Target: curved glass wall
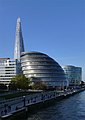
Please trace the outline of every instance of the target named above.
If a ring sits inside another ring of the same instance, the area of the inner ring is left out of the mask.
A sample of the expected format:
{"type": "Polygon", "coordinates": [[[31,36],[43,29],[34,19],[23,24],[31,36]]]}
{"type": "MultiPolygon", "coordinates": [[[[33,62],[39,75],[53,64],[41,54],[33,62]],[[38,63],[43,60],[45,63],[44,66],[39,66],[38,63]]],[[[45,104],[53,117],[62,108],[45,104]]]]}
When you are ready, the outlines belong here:
{"type": "Polygon", "coordinates": [[[27,77],[32,77],[39,78],[37,79],[43,81],[49,86],[67,86],[67,83],[65,75],[63,70],[59,64],[53,59],[47,55],[39,52],[23,52],[21,56],[21,63],[23,74],[27,77]]]}

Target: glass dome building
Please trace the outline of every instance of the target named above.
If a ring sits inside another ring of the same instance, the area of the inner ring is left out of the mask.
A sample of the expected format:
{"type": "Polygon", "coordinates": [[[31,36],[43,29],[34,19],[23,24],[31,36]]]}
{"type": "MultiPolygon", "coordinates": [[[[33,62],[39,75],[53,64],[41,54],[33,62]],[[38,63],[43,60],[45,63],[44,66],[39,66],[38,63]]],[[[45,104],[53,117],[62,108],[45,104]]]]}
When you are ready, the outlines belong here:
{"type": "Polygon", "coordinates": [[[36,83],[36,80],[41,80],[41,81],[46,83],[48,85],[46,86],[53,87],[67,86],[67,83],[64,71],[60,65],[53,59],[47,55],[43,53],[37,52],[23,52],[21,55],[21,64],[23,73],[27,78],[31,77],[34,78],[38,78],[36,79],[35,80],[36,83]]]}

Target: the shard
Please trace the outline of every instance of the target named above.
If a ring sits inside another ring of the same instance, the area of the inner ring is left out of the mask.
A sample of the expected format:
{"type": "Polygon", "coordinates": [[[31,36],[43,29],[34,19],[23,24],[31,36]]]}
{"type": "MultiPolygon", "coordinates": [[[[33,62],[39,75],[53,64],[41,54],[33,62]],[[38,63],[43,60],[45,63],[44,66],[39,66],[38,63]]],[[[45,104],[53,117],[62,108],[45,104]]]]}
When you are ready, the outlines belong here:
{"type": "Polygon", "coordinates": [[[21,23],[20,18],[17,19],[16,30],[16,35],[15,44],[14,55],[14,59],[18,59],[16,60],[20,61],[20,58],[21,52],[24,52],[24,46],[22,32],[21,27],[21,23]]]}

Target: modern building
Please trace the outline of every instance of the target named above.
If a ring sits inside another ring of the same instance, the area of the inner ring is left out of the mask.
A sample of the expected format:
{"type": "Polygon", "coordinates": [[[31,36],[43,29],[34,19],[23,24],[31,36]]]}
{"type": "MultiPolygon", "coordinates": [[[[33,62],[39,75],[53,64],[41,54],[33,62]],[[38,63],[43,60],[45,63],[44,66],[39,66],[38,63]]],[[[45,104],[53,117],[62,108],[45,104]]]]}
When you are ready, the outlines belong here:
{"type": "Polygon", "coordinates": [[[56,62],[56,61],[47,55],[43,53],[37,52],[23,52],[25,51],[24,48],[23,35],[22,37],[21,23],[20,18],[17,19],[16,30],[15,48],[14,51],[14,59],[12,60],[9,58],[0,58],[0,82],[5,84],[9,84],[11,80],[11,78],[15,76],[17,74],[23,73],[27,78],[31,77],[33,78],[33,82],[40,81],[44,82],[50,87],[61,87],[68,86],[68,80],[70,85],[79,85],[82,79],[82,69],[80,67],[70,66],[65,66],[63,71],[62,67],[56,62]],[[22,70],[21,68],[22,66],[22,70]],[[64,72],[65,70],[65,74],[64,72]]]}
{"type": "Polygon", "coordinates": [[[24,46],[22,32],[21,27],[21,23],[20,18],[17,19],[16,30],[16,35],[15,44],[14,55],[14,59],[18,59],[16,60],[20,61],[20,58],[21,52],[24,52],[24,46]]]}
{"type": "Polygon", "coordinates": [[[80,67],[76,67],[71,65],[67,65],[63,67],[64,70],[67,78],[69,82],[69,85],[72,86],[80,85],[80,84],[82,80],[82,68],[80,67]]]}
{"type": "Polygon", "coordinates": [[[0,83],[2,83],[8,85],[10,83],[11,79],[12,78],[16,75],[18,70],[17,67],[17,60],[12,60],[9,58],[0,58],[0,83]]]}
{"type": "Polygon", "coordinates": [[[34,82],[39,81],[45,82],[48,85],[46,86],[53,87],[58,87],[67,86],[67,83],[66,78],[64,72],[64,71],[60,65],[53,59],[47,55],[43,53],[37,52],[23,52],[21,55],[21,63],[23,74],[28,78],[32,77],[34,81],[34,82]]]}
{"type": "Polygon", "coordinates": [[[16,33],[15,44],[14,55],[14,59],[17,60],[17,64],[18,74],[22,73],[21,66],[20,57],[22,52],[24,52],[24,45],[22,33],[21,24],[20,18],[17,19],[16,29],[16,33]]]}
{"type": "Polygon", "coordinates": [[[9,58],[0,58],[0,83],[9,84],[11,80],[11,78],[15,76],[16,74],[20,74],[22,72],[21,68],[21,64],[20,59],[21,52],[24,52],[24,46],[22,32],[21,27],[21,23],[20,18],[17,19],[16,30],[16,35],[15,44],[14,55],[14,59],[12,60],[9,58]]]}

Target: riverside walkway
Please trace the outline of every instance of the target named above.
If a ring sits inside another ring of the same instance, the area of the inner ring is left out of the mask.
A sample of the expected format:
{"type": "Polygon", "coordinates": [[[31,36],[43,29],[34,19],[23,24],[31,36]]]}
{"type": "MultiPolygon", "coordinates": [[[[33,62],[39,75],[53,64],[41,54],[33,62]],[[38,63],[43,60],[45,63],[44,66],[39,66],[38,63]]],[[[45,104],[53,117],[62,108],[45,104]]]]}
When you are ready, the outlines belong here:
{"type": "Polygon", "coordinates": [[[26,108],[27,107],[28,107],[34,104],[41,103],[45,103],[43,102],[47,101],[61,97],[65,97],[76,93],[84,90],[85,88],[81,88],[83,89],[80,89],[76,90],[78,89],[73,90],[63,91],[57,92],[59,91],[51,91],[36,93],[31,95],[27,95],[22,97],[19,97],[7,100],[1,101],[0,102],[0,117],[3,118],[7,117],[13,114],[26,108]]]}

